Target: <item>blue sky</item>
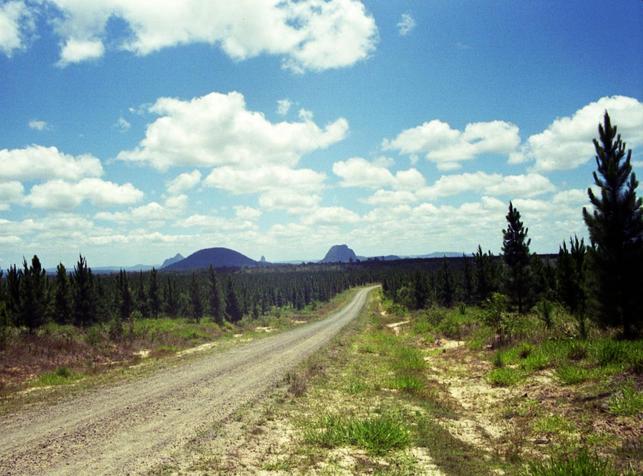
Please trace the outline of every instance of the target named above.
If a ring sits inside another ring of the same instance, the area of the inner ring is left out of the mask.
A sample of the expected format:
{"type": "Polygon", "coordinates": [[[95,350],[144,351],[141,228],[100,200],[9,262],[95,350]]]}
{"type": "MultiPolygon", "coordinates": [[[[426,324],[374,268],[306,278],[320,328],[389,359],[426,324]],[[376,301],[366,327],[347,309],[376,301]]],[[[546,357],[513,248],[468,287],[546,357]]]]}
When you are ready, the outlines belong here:
{"type": "Polygon", "coordinates": [[[534,251],[551,252],[570,234],[586,235],[581,215],[593,167],[591,140],[604,110],[609,110],[628,144],[634,148],[635,170],[641,175],[643,136],[643,4],[638,1],[414,1],[302,0],[298,2],[189,0],[160,2],[112,0],[4,0],[0,10],[0,268],[37,252],[49,267],[61,260],[70,264],[81,251],[93,265],[155,264],[179,251],[185,255],[203,247],[228,246],[258,260],[320,259],[331,244],[346,242],[361,255],[418,254],[441,250],[471,251],[479,244],[498,252],[508,201],[513,200],[529,227],[534,251]]]}

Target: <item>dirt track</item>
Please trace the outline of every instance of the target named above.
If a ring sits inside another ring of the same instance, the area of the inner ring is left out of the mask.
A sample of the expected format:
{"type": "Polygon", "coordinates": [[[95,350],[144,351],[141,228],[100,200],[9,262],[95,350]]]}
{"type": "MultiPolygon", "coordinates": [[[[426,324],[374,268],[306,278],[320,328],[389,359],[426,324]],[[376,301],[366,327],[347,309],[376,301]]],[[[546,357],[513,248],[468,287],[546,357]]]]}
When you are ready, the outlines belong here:
{"type": "Polygon", "coordinates": [[[339,311],[324,320],[222,352],[213,352],[138,380],[96,390],[54,405],[43,405],[0,418],[0,474],[131,474],[143,473],[166,460],[172,452],[179,449],[202,429],[221,423],[238,408],[262,395],[290,369],[331,339],[344,325],[357,316],[365,302],[369,289],[360,290],[351,302],[339,311]]]}

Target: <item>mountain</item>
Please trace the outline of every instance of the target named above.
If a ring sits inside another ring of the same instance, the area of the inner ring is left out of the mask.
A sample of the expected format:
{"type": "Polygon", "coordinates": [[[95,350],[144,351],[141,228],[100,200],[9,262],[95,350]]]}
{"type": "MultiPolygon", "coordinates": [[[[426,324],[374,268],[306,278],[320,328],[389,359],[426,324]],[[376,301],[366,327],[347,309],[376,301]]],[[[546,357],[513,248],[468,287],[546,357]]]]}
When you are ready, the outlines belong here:
{"type": "Polygon", "coordinates": [[[167,267],[184,259],[186,258],[179,253],[178,252],[175,256],[167,259],[163,262],[160,268],[162,269],[167,267]]]}
{"type": "Polygon", "coordinates": [[[164,268],[165,271],[182,271],[206,268],[212,266],[216,268],[231,267],[252,267],[257,266],[257,262],[238,252],[227,248],[216,247],[214,248],[202,249],[192,254],[186,258],[170,265],[164,268]]]}
{"type": "Polygon", "coordinates": [[[346,262],[357,261],[358,259],[354,251],[345,244],[340,245],[335,245],[330,248],[321,262],[324,263],[335,263],[340,262],[344,263],[346,262]]]}

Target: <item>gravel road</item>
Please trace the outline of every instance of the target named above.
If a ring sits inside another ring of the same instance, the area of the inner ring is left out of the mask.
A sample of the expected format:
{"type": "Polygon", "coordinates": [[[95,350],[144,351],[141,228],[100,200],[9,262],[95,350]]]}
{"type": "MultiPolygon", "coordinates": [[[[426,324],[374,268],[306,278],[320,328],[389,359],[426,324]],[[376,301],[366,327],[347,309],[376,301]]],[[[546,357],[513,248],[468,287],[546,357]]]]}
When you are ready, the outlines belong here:
{"type": "Polygon", "coordinates": [[[349,304],[326,319],[222,352],[211,352],[137,380],[100,388],[52,405],[44,404],[0,417],[0,475],[31,474],[140,474],[161,463],[203,429],[221,424],[238,408],[258,398],[284,377],[288,371],[331,339],[341,328],[358,315],[371,288],[360,290],[349,304]]]}

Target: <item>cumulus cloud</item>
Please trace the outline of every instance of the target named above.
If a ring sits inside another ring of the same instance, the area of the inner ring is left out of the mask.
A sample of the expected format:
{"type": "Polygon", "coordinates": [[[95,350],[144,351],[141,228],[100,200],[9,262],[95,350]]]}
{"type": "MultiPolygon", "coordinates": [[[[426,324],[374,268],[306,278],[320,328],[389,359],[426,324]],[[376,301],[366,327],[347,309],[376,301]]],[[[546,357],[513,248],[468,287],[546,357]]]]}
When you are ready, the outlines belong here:
{"type": "Polygon", "coordinates": [[[344,161],[338,161],[333,164],[333,172],[342,179],[340,185],[344,187],[358,187],[371,188],[390,187],[402,189],[415,189],[423,187],[425,184],[424,176],[416,169],[410,169],[393,173],[388,168],[391,162],[371,162],[365,159],[358,157],[354,157],[344,161]]]}
{"type": "Polygon", "coordinates": [[[72,38],[67,39],[61,51],[58,66],[64,67],[70,64],[78,63],[91,60],[95,60],[102,57],[104,53],[104,46],[101,40],[82,39],[72,38]]]}
{"type": "Polygon", "coordinates": [[[114,205],[127,205],[140,201],[144,193],[135,188],[132,184],[128,183],[122,185],[96,178],[86,178],[74,183],[57,179],[33,186],[29,194],[24,201],[35,208],[56,209],[72,209],[87,201],[98,207],[104,207],[114,205]]]}
{"type": "Polygon", "coordinates": [[[307,225],[324,224],[343,224],[348,223],[352,224],[358,222],[360,218],[355,212],[343,207],[321,207],[313,210],[302,218],[302,223],[307,225]]]}
{"type": "Polygon", "coordinates": [[[507,155],[515,151],[520,143],[519,129],[516,125],[503,121],[478,122],[468,124],[463,131],[453,128],[447,123],[436,119],[416,127],[401,132],[396,138],[391,140],[385,139],[382,146],[385,150],[396,150],[404,154],[425,154],[427,160],[435,163],[440,170],[452,170],[461,167],[461,162],[471,160],[482,154],[500,154],[507,155]]]}
{"type": "Polygon", "coordinates": [[[263,208],[269,210],[285,210],[293,214],[298,214],[307,213],[318,206],[321,200],[321,196],[316,193],[312,193],[299,190],[292,190],[285,188],[276,188],[261,194],[259,198],[259,205],[263,208]]]}
{"type": "Polygon", "coordinates": [[[46,121],[34,119],[34,120],[29,121],[28,125],[31,129],[39,131],[43,131],[48,129],[49,127],[47,122],[46,121]]]}
{"type": "Polygon", "coordinates": [[[95,217],[98,220],[122,223],[132,222],[139,223],[148,223],[153,222],[161,225],[165,221],[176,217],[179,212],[183,211],[187,203],[187,197],[183,195],[176,197],[172,197],[166,200],[164,204],[160,204],[157,202],[153,202],[137,207],[131,208],[126,211],[114,212],[98,212],[95,217]]]}
{"type": "Polygon", "coordinates": [[[262,214],[261,210],[252,207],[244,206],[235,206],[235,214],[237,218],[244,220],[248,220],[253,221],[258,219],[262,214]]]}
{"type": "Polygon", "coordinates": [[[0,52],[10,58],[15,52],[25,48],[29,37],[34,28],[33,15],[28,9],[24,1],[20,0],[9,1],[0,6],[0,52]]]}
{"type": "Polygon", "coordinates": [[[531,197],[554,191],[555,187],[549,179],[539,174],[513,175],[506,176],[499,174],[491,174],[483,172],[476,172],[442,176],[432,185],[421,190],[417,193],[423,198],[436,198],[450,196],[468,192],[483,193],[489,195],[501,195],[509,197],[531,197]]]}
{"type": "Polygon", "coordinates": [[[263,192],[284,188],[289,190],[312,191],[319,190],[325,178],[325,174],[308,169],[293,169],[281,166],[265,166],[247,170],[226,166],[214,169],[204,181],[204,184],[237,194],[263,192]]]}
{"type": "Polygon", "coordinates": [[[0,179],[34,180],[41,179],[51,179],[56,178],[68,180],[77,180],[84,177],[99,177],[104,173],[100,160],[90,154],[75,156],[64,154],[55,147],[45,147],[37,145],[33,145],[22,149],[0,149],[0,179]]]}
{"type": "Polygon", "coordinates": [[[201,172],[198,170],[193,170],[195,171],[183,173],[179,175],[172,180],[167,183],[167,189],[169,193],[174,194],[179,194],[189,190],[195,187],[200,183],[202,176],[201,172]]]}
{"type": "Polygon", "coordinates": [[[282,116],[286,116],[290,110],[290,107],[291,109],[293,102],[286,98],[285,99],[281,99],[277,101],[277,110],[276,108],[277,114],[278,114],[282,116]]]}
{"type": "Polygon", "coordinates": [[[635,98],[620,96],[613,96],[602,98],[583,107],[570,116],[555,119],[543,132],[530,136],[522,148],[510,156],[510,163],[533,162],[533,171],[548,171],[572,169],[584,164],[593,158],[594,152],[592,141],[598,134],[598,124],[602,122],[605,111],[609,112],[612,123],[618,125],[618,131],[629,147],[636,147],[643,144],[643,104],[635,98]]]}
{"type": "Polygon", "coordinates": [[[302,155],[316,150],[323,149],[343,139],[348,131],[348,122],[342,117],[322,128],[310,120],[272,123],[261,113],[247,110],[243,94],[232,92],[228,94],[213,93],[187,101],[169,98],[160,98],[149,110],[160,117],[148,126],[145,137],[134,150],[118,153],[118,160],[146,163],[160,170],[165,170],[171,166],[211,166],[234,165],[245,168],[249,168],[268,163],[292,166],[296,165],[302,155]]]}
{"type": "Polygon", "coordinates": [[[242,60],[262,54],[280,55],[283,59],[283,66],[297,72],[308,70],[323,70],[348,66],[366,58],[374,50],[377,40],[377,29],[374,19],[366,10],[362,2],[357,0],[304,0],[296,2],[277,2],[273,0],[245,0],[233,2],[221,0],[175,0],[163,2],[125,2],[121,0],[93,0],[89,2],[62,0],[45,0],[57,7],[62,14],[54,20],[55,29],[63,41],[60,61],[61,65],[97,58],[104,54],[106,42],[120,42],[119,47],[139,55],[146,55],[164,48],[193,43],[204,43],[219,46],[227,55],[236,60],[242,60]],[[118,18],[127,24],[129,31],[127,37],[120,39],[107,39],[107,23],[112,18],[118,18]]]}
{"type": "Polygon", "coordinates": [[[415,28],[416,24],[415,20],[410,13],[403,13],[400,18],[399,22],[397,23],[398,31],[401,36],[407,36],[415,28]]]}
{"type": "Polygon", "coordinates": [[[15,181],[8,182],[0,182],[0,211],[9,210],[10,204],[21,201],[23,197],[24,188],[21,182],[15,181]]]}

